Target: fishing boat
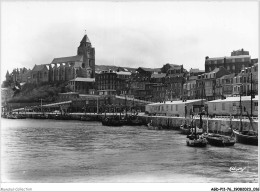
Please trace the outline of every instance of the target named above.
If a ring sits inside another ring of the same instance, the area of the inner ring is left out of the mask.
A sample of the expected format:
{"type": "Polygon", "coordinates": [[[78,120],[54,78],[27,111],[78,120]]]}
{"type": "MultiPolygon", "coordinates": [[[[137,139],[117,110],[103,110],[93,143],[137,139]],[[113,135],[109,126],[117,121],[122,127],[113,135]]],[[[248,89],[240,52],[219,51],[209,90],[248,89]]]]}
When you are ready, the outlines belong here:
{"type": "Polygon", "coordinates": [[[143,125],[143,123],[141,119],[139,119],[137,115],[131,115],[130,117],[129,115],[126,121],[126,124],[132,126],[138,126],[143,125]]]}
{"type": "Polygon", "coordinates": [[[26,119],[26,116],[23,114],[17,114],[17,119],[26,119]]]}
{"type": "MultiPolygon", "coordinates": [[[[197,132],[197,127],[193,129],[191,129],[191,134],[187,135],[186,142],[187,146],[196,147],[205,147],[207,146],[207,142],[206,138],[201,134],[204,132],[198,133],[197,132]]],[[[191,127],[193,127],[193,114],[192,116],[191,127]]]]}
{"type": "Polygon", "coordinates": [[[251,145],[255,145],[258,146],[258,134],[257,132],[253,130],[253,121],[249,114],[247,113],[248,118],[249,118],[252,130],[243,130],[242,122],[240,125],[240,129],[238,130],[233,130],[233,132],[235,135],[236,141],[239,143],[251,145]]]}
{"type": "Polygon", "coordinates": [[[223,147],[228,146],[235,146],[233,145],[237,142],[236,141],[234,137],[227,136],[216,134],[208,134],[206,138],[209,144],[215,146],[223,147]]]}
{"type": "MultiPolygon", "coordinates": [[[[240,128],[237,130],[233,130],[233,132],[235,135],[236,141],[239,143],[251,145],[255,145],[258,146],[258,134],[253,128],[253,120],[251,116],[250,116],[248,112],[247,111],[247,115],[250,121],[250,126],[248,130],[244,130],[243,128],[242,119],[242,110],[241,97],[241,93],[240,95],[240,128]],[[252,130],[249,129],[251,128],[252,130]]],[[[251,94],[251,98],[252,100],[252,96],[251,94]]]]}
{"type": "Polygon", "coordinates": [[[161,130],[162,128],[162,126],[155,125],[152,120],[146,125],[148,126],[148,130],[161,130]]]}
{"type": "Polygon", "coordinates": [[[181,133],[186,135],[190,134],[190,128],[186,123],[180,126],[181,133]]]}
{"type": "MultiPolygon", "coordinates": [[[[192,133],[193,132],[195,132],[195,128],[193,126],[192,128],[190,124],[189,126],[186,124],[182,125],[181,124],[180,129],[182,134],[188,135],[192,133]]],[[[196,133],[198,134],[202,134],[203,133],[203,129],[202,128],[198,128],[196,125],[196,133]]]]}
{"type": "Polygon", "coordinates": [[[193,134],[187,135],[186,143],[188,146],[195,147],[206,147],[207,143],[207,142],[206,138],[201,135],[196,134],[192,133],[193,134]]]}
{"type": "Polygon", "coordinates": [[[91,121],[92,120],[90,116],[84,115],[86,116],[81,116],[80,119],[82,121],[91,121]]]}
{"type": "MultiPolygon", "coordinates": [[[[232,136],[234,135],[232,133],[231,136],[227,136],[214,133],[208,133],[208,118],[207,120],[207,133],[203,135],[207,140],[207,142],[211,145],[221,147],[232,146],[236,143],[236,139],[232,136]]],[[[231,116],[230,118],[230,126],[232,130],[231,120],[231,116]]]]}
{"type": "Polygon", "coordinates": [[[8,114],[7,117],[7,119],[18,119],[16,114],[8,114]]]}
{"type": "Polygon", "coordinates": [[[102,125],[109,126],[123,126],[125,124],[125,120],[120,119],[120,118],[116,116],[114,117],[106,117],[102,119],[102,125]]]}
{"type": "Polygon", "coordinates": [[[251,145],[255,145],[258,146],[258,136],[256,132],[254,131],[243,131],[233,130],[233,132],[235,135],[236,140],[239,144],[240,143],[251,145]]]}

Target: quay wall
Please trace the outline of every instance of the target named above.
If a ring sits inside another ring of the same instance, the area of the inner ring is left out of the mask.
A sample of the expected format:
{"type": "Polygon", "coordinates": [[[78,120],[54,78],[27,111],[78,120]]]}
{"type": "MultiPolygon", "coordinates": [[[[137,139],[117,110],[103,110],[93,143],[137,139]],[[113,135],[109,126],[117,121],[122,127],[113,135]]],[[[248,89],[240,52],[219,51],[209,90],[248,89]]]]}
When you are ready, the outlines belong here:
{"type": "MultiPolygon", "coordinates": [[[[240,126],[240,120],[234,118],[231,122],[230,119],[225,118],[221,119],[213,118],[209,118],[208,120],[204,118],[202,119],[203,123],[203,130],[206,131],[207,129],[207,121],[208,123],[208,131],[211,132],[215,132],[227,134],[232,132],[231,126],[234,129],[238,129],[240,126]]],[[[183,117],[179,117],[159,116],[141,116],[139,117],[143,119],[143,121],[147,123],[152,121],[153,125],[158,126],[160,126],[165,129],[179,129],[180,125],[184,124],[186,120],[187,125],[191,123],[191,119],[186,119],[183,117]]],[[[251,125],[250,121],[248,120],[242,120],[242,122],[243,130],[247,130],[250,129],[251,125]]],[[[258,132],[258,121],[254,121],[252,124],[253,124],[253,129],[258,132]]],[[[198,126],[200,126],[200,120],[201,119],[198,118],[194,119],[194,124],[198,126]]]]}
{"type": "MultiPolygon", "coordinates": [[[[192,122],[190,118],[179,117],[165,116],[149,116],[142,114],[137,115],[139,116],[145,126],[146,125],[152,120],[153,125],[162,127],[164,129],[174,129],[176,130],[180,128],[180,124],[181,125],[185,123],[185,120],[188,125],[192,122]]],[[[208,123],[208,131],[210,132],[227,133],[227,134],[232,132],[231,127],[231,125],[233,129],[238,129],[240,126],[240,120],[238,119],[232,119],[232,121],[231,122],[229,118],[204,118],[202,119],[203,123],[203,128],[206,132],[207,128],[207,121],[208,123]]],[[[83,117],[86,116],[93,117],[92,119],[96,121],[101,121],[105,114],[87,113],[88,114],[82,113],[70,113],[69,115],[71,116],[73,120],[80,120],[82,116],[83,117]]],[[[242,123],[243,129],[246,130],[251,129],[251,124],[249,120],[242,119],[242,123]]],[[[43,114],[34,112],[32,113],[26,113],[27,118],[33,118],[38,114],[43,114]]],[[[258,121],[254,121],[253,123],[252,121],[253,129],[258,132],[258,121]]],[[[194,124],[198,126],[200,126],[200,121],[199,117],[195,117],[194,120],[194,124]]],[[[55,116],[55,114],[51,113],[44,113],[47,115],[52,114],[50,115],[55,116]]],[[[115,115],[113,114],[106,114],[107,117],[115,115]]]]}

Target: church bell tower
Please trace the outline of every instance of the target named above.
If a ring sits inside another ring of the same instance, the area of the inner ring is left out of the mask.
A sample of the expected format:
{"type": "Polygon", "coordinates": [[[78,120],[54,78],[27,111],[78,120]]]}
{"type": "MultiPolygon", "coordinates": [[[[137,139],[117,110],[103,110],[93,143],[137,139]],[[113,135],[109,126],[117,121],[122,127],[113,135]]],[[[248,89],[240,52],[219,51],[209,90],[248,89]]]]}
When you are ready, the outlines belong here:
{"type": "Polygon", "coordinates": [[[93,48],[89,39],[87,35],[84,35],[83,39],[81,41],[77,51],[77,55],[82,55],[83,57],[83,59],[82,68],[87,71],[87,77],[95,78],[95,48],[93,48]]]}

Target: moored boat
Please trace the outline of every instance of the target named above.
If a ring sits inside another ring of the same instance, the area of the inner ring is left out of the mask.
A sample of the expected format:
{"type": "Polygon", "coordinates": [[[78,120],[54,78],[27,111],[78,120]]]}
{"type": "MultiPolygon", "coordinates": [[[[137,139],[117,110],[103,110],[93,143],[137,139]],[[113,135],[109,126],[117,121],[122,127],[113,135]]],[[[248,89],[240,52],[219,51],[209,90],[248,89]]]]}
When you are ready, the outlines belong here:
{"type": "Polygon", "coordinates": [[[256,132],[254,131],[243,131],[233,130],[233,132],[235,135],[236,141],[239,143],[251,145],[256,145],[257,147],[258,143],[258,136],[256,132]]]}
{"type": "Polygon", "coordinates": [[[162,127],[160,126],[155,126],[150,123],[148,123],[147,126],[148,126],[148,130],[162,130],[162,127]]]}
{"type": "Polygon", "coordinates": [[[111,117],[106,117],[102,119],[102,125],[109,126],[123,126],[125,123],[125,121],[120,119],[121,118],[111,117]]]}
{"type": "Polygon", "coordinates": [[[208,134],[206,137],[207,140],[210,145],[222,147],[228,146],[232,146],[236,143],[236,139],[233,137],[227,136],[216,134],[208,134]]]}
{"type": "Polygon", "coordinates": [[[135,116],[131,115],[133,116],[129,116],[126,121],[126,124],[132,126],[138,126],[143,125],[143,124],[142,120],[137,117],[139,116],[135,116]]]}
{"type": "MultiPolygon", "coordinates": [[[[180,128],[182,134],[188,135],[192,133],[193,132],[195,132],[195,128],[191,128],[190,124],[188,127],[185,123],[184,125],[181,125],[180,128]]],[[[196,127],[196,133],[198,134],[202,134],[203,133],[203,129],[196,127]]]]}
{"type": "Polygon", "coordinates": [[[9,114],[5,117],[7,117],[7,119],[18,119],[17,116],[18,115],[13,114],[9,114]]]}
{"type": "MultiPolygon", "coordinates": [[[[241,98],[241,94],[240,97],[240,126],[238,130],[233,130],[233,132],[235,135],[236,141],[239,143],[251,145],[257,145],[258,147],[258,132],[254,130],[253,125],[253,120],[251,116],[250,116],[248,112],[247,111],[247,115],[248,117],[250,122],[250,126],[248,130],[244,130],[242,120],[242,109],[241,98]],[[251,131],[250,129],[251,127],[251,131]]],[[[251,94],[251,98],[252,100],[252,96],[251,94]]]]}
{"type": "Polygon", "coordinates": [[[186,142],[187,146],[196,147],[206,147],[207,143],[207,142],[206,138],[201,135],[194,134],[192,133],[191,135],[187,135],[187,137],[186,142]]]}
{"type": "Polygon", "coordinates": [[[188,124],[183,124],[185,125],[181,125],[180,128],[181,133],[186,135],[190,134],[190,128],[186,125],[188,124]]]}
{"type": "MultiPolygon", "coordinates": [[[[208,143],[211,145],[220,147],[233,146],[236,142],[236,140],[233,135],[233,132],[231,136],[222,135],[214,133],[208,133],[208,118],[207,120],[207,132],[203,134],[204,135],[202,136],[206,138],[208,143]]],[[[231,123],[232,119],[230,116],[230,127],[232,131],[232,125],[231,123]]]]}
{"type": "MultiPolygon", "coordinates": [[[[191,128],[191,134],[187,135],[186,142],[187,146],[196,147],[206,147],[207,145],[207,141],[203,134],[202,135],[203,131],[199,131],[199,132],[198,134],[197,130],[201,130],[200,129],[196,127],[194,129],[193,122],[193,113],[192,115],[191,128]]],[[[202,125],[201,126],[202,128],[202,125]]]]}

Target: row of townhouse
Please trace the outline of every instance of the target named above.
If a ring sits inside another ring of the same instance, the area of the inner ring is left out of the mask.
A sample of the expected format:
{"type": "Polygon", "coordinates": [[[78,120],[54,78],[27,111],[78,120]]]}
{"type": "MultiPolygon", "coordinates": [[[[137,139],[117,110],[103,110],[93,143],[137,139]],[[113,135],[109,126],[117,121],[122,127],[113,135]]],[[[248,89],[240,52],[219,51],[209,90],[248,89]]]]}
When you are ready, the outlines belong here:
{"type": "Polygon", "coordinates": [[[212,71],[208,73],[205,73],[201,75],[191,77],[184,83],[183,88],[183,97],[186,99],[200,99],[204,98],[208,100],[222,99],[227,97],[243,95],[244,96],[248,96],[252,94],[257,96],[258,90],[258,63],[255,63],[253,66],[244,68],[237,75],[234,73],[229,73],[224,67],[216,68],[212,71]]]}
{"type": "Polygon", "coordinates": [[[130,95],[137,99],[156,102],[161,102],[169,100],[205,99],[210,100],[232,96],[236,96],[240,94],[247,95],[253,93],[257,94],[258,77],[257,73],[258,69],[258,59],[252,59],[248,51],[241,50],[233,51],[230,56],[210,58],[208,57],[205,58],[205,70],[191,69],[189,72],[183,68],[183,65],[171,64],[167,63],[160,68],[146,68],[140,67],[134,71],[129,71],[121,67],[115,70],[95,71],[95,50],[92,46],[86,34],[80,43],[76,56],[55,58],[50,64],[37,65],[31,70],[14,70],[11,75],[7,72],[6,79],[15,81],[27,79],[27,82],[35,83],[67,81],[73,92],[103,95],[130,95]]]}

